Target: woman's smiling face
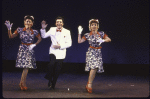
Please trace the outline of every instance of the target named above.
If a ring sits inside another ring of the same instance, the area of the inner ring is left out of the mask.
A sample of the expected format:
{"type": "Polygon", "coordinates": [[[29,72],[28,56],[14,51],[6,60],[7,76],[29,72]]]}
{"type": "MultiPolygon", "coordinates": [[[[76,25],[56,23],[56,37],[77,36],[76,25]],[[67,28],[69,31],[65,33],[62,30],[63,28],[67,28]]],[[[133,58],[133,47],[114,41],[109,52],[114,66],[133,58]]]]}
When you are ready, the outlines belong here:
{"type": "Polygon", "coordinates": [[[24,24],[26,28],[27,29],[32,27],[33,25],[33,23],[31,19],[26,19],[24,22],[24,24]]]}
{"type": "Polygon", "coordinates": [[[92,23],[90,26],[91,31],[93,31],[98,30],[98,26],[97,23],[92,23]]]}

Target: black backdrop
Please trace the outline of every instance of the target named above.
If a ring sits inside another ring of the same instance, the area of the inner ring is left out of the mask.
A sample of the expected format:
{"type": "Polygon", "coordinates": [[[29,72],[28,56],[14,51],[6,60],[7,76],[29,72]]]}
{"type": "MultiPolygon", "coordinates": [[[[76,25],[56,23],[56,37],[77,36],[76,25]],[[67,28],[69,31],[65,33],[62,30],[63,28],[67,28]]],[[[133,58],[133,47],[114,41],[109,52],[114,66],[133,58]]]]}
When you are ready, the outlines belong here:
{"type": "MultiPolygon", "coordinates": [[[[46,20],[48,24],[47,29],[48,31],[50,27],[55,26],[55,18],[58,16],[62,16],[64,19],[64,27],[70,30],[73,42],[71,47],[67,49],[67,53],[66,58],[63,62],[78,63],[85,63],[85,55],[89,45],[87,41],[85,43],[79,44],[77,42],[78,36],[78,32],[77,27],[82,24],[83,30],[83,34],[89,32],[88,23],[91,18],[95,18],[99,19],[100,23],[100,27],[99,31],[104,30],[111,39],[113,41],[109,43],[103,43],[102,47],[103,62],[110,64],[149,64],[149,5],[149,0],[2,0],[2,60],[16,60],[18,50],[20,42],[19,36],[13,39],[8,39],[7,29],[4,24],[5,20],[10,20],[11,23],[13,23],[12,31],[15,31],[19,27],[24,27],[23,19],[25,15],[33,15],[35,19],[33,29],[37,29],[40,32],[41,25],[40,24],[42,20],[46,20]]],[[[42,39],[42,42],[33,49],[35,49],[36,59],[38,61],[49,61],[49,48],[51,43],[50,38],[42,39]]]]}

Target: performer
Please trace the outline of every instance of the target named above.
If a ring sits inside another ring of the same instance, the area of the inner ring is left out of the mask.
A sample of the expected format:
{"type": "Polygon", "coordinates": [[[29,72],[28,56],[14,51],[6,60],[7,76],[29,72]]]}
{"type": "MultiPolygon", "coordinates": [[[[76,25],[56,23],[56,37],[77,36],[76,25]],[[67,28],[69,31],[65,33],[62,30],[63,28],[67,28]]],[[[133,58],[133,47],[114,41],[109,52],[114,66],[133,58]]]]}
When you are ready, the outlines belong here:
{"type": "Polygon", "coordinates": [[[26,27],[22,28],[18,27],[14,33],[12,35],[11,28],[13,24],[14,23],[10,24],[10,21],[5,20],[5,24],[8,29],[8,34],[9,38],[13,38],[17,37],[18,33],[20,35],[21,43],[19,47],[19,48],[16,61],[16,65],[15,67],[19,68],[23,68],[23,70],[21,78],[19,85],[21,90],[27,90],[26,83],[26,79],[28,72],[29,69],[34,69],[38,68],[36,66],[36,61],[34,52],[33,48],[38,44],[41,42],[41,37],[37,30],[34,30],[30,27],[32,27],[34,22],[34,18],[35,17],[31,16],[28,15],[24,17],[24,26],[26,27]],[[38,40],[34,45],[33,43],[35,36],[39,39],[38,40]]]}
{"type": "Polygon", "coordinates": [[[66,55],[66,48],[68,48],[72,45],[72,41],[70,33],[71,32],[63,27],[64,22],[62,17],[57,17],[56,20],[56,27],[51,27],[49,31],[48,30],[47,34],[45,29],[47,26],[46,21],[43,20],[41,23],[42,26],[41,33],[42,38],[45,38],[50,37],[52,42],[49,50],[50,61],[48,65],[48,71],[44,78],[48,80],[49,80],[48,83],[48,87],[51,89],[55,89],[56,82],[61,70],[63,61],[65,59],[66,55]]]}
{"type": "Polygon", "coordinates": [[[78,43],[82,43],[86,41],[87,40],[89,41],[90,47],[89,47],[87,52],[86,53],[86,64],[85,71],[90,71],[89,74],[88,83],[87,81],[86,90],[90,93],[92,93],[92,83],[95,77],[96,72],[99,73],[100,73],[104,72],[103,67],[102,57],[101,50],[102,46],[101,48],[101,43],[108,42],[112,41],[111,40],[108,36],[107,34],[106,34],[102,31],[98,32],[99,24],[99,23],[98,19],[91,19],[89,22],[89,30],[92,32],[88,33],[84,34],[84,35],[81,40],[81,33],[83,29],[82,26],[79,26],[78,29],[78,43]]]}

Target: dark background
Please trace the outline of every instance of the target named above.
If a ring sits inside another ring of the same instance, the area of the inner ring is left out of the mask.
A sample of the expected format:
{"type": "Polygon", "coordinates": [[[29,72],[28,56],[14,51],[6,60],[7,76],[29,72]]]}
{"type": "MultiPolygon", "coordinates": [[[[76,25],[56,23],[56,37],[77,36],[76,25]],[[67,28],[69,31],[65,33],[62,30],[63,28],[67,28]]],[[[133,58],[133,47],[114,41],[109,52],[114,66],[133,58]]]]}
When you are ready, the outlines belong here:
{"type": "MultiPolygon", "coordinates": [[[[83,43],[79,45],[77,41],[78,37],[78,26],[82,24],[83,30],[82,35],[89,32],[88,23],[90,19],[94,18],[99,19],[100,23],[100,27],[99,31],[104,30],[111,39],[113,41],[109,43],[102,43],[102,50],[103,60],[104,64],[149,64],[149,0],[2,0],[2,60],[16,60],[18,50],[20,42],[19,36],[13,39],[9,39],[6,26],[4,24],[6,20],[10,20],[11,23],[13,23],[12,30],[13,33],[18,27],[24,27],[24,22],[23,20],[25,15],[33,15],[35,19],[33,29],[37,29],[40,33],[41,25],[41,21],[45,19],[48,24],[46,31],[51,27],[55,26],[55,18],[58,16],[62,16],[64,19],[64,27],[71,31],[72,42],[72,46],[67,49],[67,53],[66,58],[63,62],[70,63],[85,63],[85,58],[86,52],[89,46],[88,42],[83,43]]],[[[44,62],[49,62],[49,49],[51,42],[50,37],[45,39],[41,39],[43,40],[34,48],[37,62],[39,61],[44,62]]],[[[35,43],[37,40],[35,38],[35,43]]]]}
{"type": "MultiPolygon", "coordinates": [[[[23,94],[18,91],[18,86],[21,75],[22,69],[15,68],[15,63],[20,42],[19,36],[13,39],[9,39],[6,26],[4,24],[6,20],[10,20],[11,23],[13,23],[12,31],[14,31],[19,27],[24,27],[24,22],[23,20],[25,15],[33,15],[35,18],[35,22],[33,28],[38,30],[40,32],[41,24],[40,26],[42,20],[46,20],[48,24],[47,31],[50,27],[55,26],[55,18],[58,16],[62,16],[64,19],[64,27],[70,30],[73,43],[71,47],[67,49],[67,54],[62,67],[61,73],[63,73],[66,75],[60,75],[59,80],[57,83],[56,90],[58,87],[58,91],[50,92],[44,87],[47,86],[47,81],[45,82],[43,78],[47,70],[47,65],[49,62],[49,48],[51,43],[50,38],[43,39],[34,49],[35,50],[37,69],[29,71],[27,79],[29,87],[29,91],[26,94],[26,97],[34,97],[35,93],[39,93],[45,91],[44,96],[55,96],[57,93],[57,98],[62,91],[66,98],[67,94],[68,93],[69,97],[72,93],[74,88],[75,93],[70,97],[78,96],[78,91],[82,96],[86,97],[86,93],[82,95],[83,92],[78,90],[82,89],[82,85],[86,84],[88,77],[89,72],[85,72],[85,60],[86,52],[89,46],[87,41],[81,44],[77,44],[78,34],[78,26],[82,24],[83,30],[83,35],[88,32],[89,32],[88,23],[90,19],[95,18],[100,19],[100,27],[99,31],[104,30],[110,38],[111,38],[112,42],[102,44],[102,49],[104,73],[96,73],[96,79],[94,79],[93,92],[94,97],[98,95],[101,97],[109,96],[113,97],[121,96],[126,97],[134,97],[144,96],[148,94],[148,89],[149,85],[147,83],[149,80],[149,0],[2,0],[2,73],[3,91],[5,96],[8,95],[9,97],[20,96],[24,96],[24,91],[23,94]],[[67,93],[65,88],[70,88],[71,93],[67,91],[67,93]],[[112,84],[112,86],[107,87],[106,84],[112,84]],[[127,85],[129,84],[134,84],[134,87],[127,85]],[[85,73],[87,75],[80,75],[85,73]],[[12,94],[9,92],[13,90],[12,94]],[[16,90],[17,95],[14,94],[16,90]],[[30,95],[27,94],[30,91],[30,95]],[[74,73],[77,75],[72,75],[74,73]]],[[[88,94],[87,97],[91,97],[93,96],[88,94]]],[[[35,43],[37,40],[35,38],[35,43]]],[[[61,93],[61,97],[63,97],[61,93]]]]}

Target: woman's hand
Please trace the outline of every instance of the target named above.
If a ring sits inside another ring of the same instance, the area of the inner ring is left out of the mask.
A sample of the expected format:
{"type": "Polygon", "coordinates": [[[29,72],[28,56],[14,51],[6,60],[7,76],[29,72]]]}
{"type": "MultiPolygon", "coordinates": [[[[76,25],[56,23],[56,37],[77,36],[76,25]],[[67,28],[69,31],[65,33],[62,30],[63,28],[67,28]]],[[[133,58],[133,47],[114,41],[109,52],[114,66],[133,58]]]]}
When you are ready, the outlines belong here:
{"type": "Polygon", "coordinates": [[[96,41],[100,43],[100,44],[104,42],[105,42],[105,40],[101,38],[96,41]]]}
{"type": "Polygon", "coordinates": [[[37,44],[31,44],[29,47],[30,52],[36,45],[37,44]]]}
{"type": "Polygon", "coordinates": [[[12,22],[11,25],[9,20],[7,21],[6,19],[5,24],[8,30],[11,30],[11,28],[13,24],[12,22]]]}
{"type": "Polygon", "coordinates": [[[100,39],[97,40],[97,42],[101,43],[105,42],[105,40],[100,38],[100,39]]]}
{"type": "Polygon", "coordinates": [[[79,26],[78,29],[78,34],[82,34],[83,29],[82,26],[79,26]]]}

